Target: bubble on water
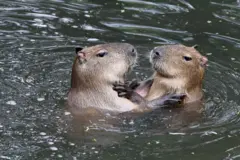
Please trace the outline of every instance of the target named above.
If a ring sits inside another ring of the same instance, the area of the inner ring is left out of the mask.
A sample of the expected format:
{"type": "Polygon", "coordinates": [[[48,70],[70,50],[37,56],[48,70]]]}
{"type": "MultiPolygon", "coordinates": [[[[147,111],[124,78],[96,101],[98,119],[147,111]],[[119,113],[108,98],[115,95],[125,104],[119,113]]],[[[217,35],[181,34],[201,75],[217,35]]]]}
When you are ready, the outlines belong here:
{"type": "Polygon", "coordinates": [[[96,151],[94,151],[95,154],[96,152],[96,154],[100,152],[96,151]]]}
{"type": "Polygon", "coordinates": [[[201,136],[201,137],[204,136],[213,135],[217,135],[217,132],[213,131],[205,131],[201,136]]]}
{"type": "Polygon", "coordinates": [[[42,136],[45,136],[47,134],[44,132],[40,132],[41,137],[42,136]]]}
{"type": "Polygon", "coordinates": [[[74,146],[75,144],[71,142],[69,142],[70,147],[71,146],[74,146]]]}
{"type": "Polygon", "coordinates": [[[74,28],[78,28],[79,27],[75,25],[71,26],[74,28]]]}
{"type": "Polygon", "coordinates": [[[36,100],[40,102],[45,100],[45,98],[37,98],[38,99],[36,100]]]}
{"type": "Polygon", "coordinates": [[[66,111],[65,113],[64,111],[64,115],[70,115],[71,113],[66,111]]]}
{"type": "Polygon", "coordinates": [[[186,133],[176,132],[169,132],[170,135],[186,135],[186,133]]]}
{"type": "Polygon", "coordinates": [[[185,41],[191,41],[195,39],[192,37],[187,37],[182,39],[185,41]]]}
{"type": "Polygon", "coordinates": [[[44,136],[41,138],[45,139],[49,139],[51,137],[49,136],[44,136]]]}
{"type": "Polygon", "coordinates": [[[60,22],[67,23],[72,23],[74,20],[71,18],[62,18],[61,17],[60,22]]]}
{"type": "Polygon", "coordinates": [[[39,28],[46,28],[48,26],[44,24],[33,23],[35,24],[32,24],[32,26],[35,26],[39,28]]]}
{"type": "Polygon", "coordinates": [[[34,81],[34,78],[30,76],[26,79],[27,84],[28,83],[30,83],[34,81]]]}
{"type": "Polygon", "coordinates": [[[231,59],[232,61],[236,60],[233,56],[231,59]]]}
{"type": "Polygon", "coordinates": [[[57,156],[58,158],[62,158],[63,156],[59,154],[57,156]]]}
{"type": "Polygon", "coordinates": [[[91,42],[98,41],[100,39],[94,38],[88,38],[87,41],[91,42]]]}
{"type": "Polygon", "coordinates": [[[12,100],[11,101],[7,101],[6,104],[11,105],[16,105],[16,102],[12,100]]]}
{"type": "Polygon", "coordinates": [[[211,53],[206,53],[206,55],[210,56],[211,55],[213,54],[211,53]]]}
{"type": "Polygon", "coordinates": [[[157,141],[154,143],[158,144],[161,142],[157,141]]]}
{"type": "Polygon", "coordinates": [[[212,21],[208,20],[207,23],[212,23],[212,21]]]}
{"type": "Polygon", "coordinates": [[[43,23],[43,20],[38,18],[35,18],[34,21],[38,23],[43,23]]]}
{"type": "Polygon", "coordinates": [[[92,16],[88,14],[85,14],[84,16],[89,18],[90,17],[92,16]]]}
{"type": "Polygon", "coordinates": [[[52,146],[54,147],[50,147],[50,150],[55,151],[59,150],[57,149],[59,148],[52,146]]]}
{"type": "Polygon", "coordinates": [[[9,159],[10,160],[12,158],[5,156],[0,156],[1,159],[9,159]]]}
{"type": "Polygon", "coordinates": [[[134,121],[132,120],[128,123],[131,125],[135,124],[134,123],[134,121]]]}
{"type": "Polygon", "coordinates": [[[95,28],[89,25],[82,25],[82,28],[86,30],[95,30],[95,28]]]}
{"type": "Polygon", "coordinates": [[[29,92],[24,95],[29,96],[30,96],[30,93],[29,92]]]}
{"type": "Polygon", "coordinates": [[[125,11],[126,10],[121,10],[121,13],[124,13],[125,11]]]}
{"type": "Polygon", "coordinates": [[[55,143],[53,142],[48,142],[49,145],[53,145],[55,143]]]}

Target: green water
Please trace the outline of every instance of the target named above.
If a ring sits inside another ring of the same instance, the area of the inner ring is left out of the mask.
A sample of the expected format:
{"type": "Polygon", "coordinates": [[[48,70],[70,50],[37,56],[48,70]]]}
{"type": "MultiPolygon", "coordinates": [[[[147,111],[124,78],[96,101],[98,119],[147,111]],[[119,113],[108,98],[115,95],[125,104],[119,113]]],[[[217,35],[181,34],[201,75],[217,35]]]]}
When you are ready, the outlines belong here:
{"type": "Polygon", "coordinates": [[[239,98],[240,80],[240,3],[236,0],[211,1],[207,0],[196,1],[184,0],[155,0],[150,1],[134,0],[121,0],[117,1],[105,0],[70,0],[0,0],[0,123],[0,159],[22,160],[29,159],[75,159],[134,160],[160,159],[193,160],[225,160],[240,159],[240,102],[239,98]],[[67,92],[70,86],[70,77],[74,54],[74,47],[79,46],[88,46],[106,42],[127,42],[135,45],[140,55],[139,65],[135,68],[131,76],[139,78],[146,78],[152,74],[148,58],[148,52],[157,45],[173,43],[182,43],[189,46],[199,44],[198,50],[209,59],[209,64],[204,82],[205,99],[204,112],[202,116],[185,114],[181,110],[170,112],[157,112],[132,122],[127,122],[121,127],[96,129],[92,131],[83,132],[80,123],[71,121],[71,116],[65,112],[64,104],[67,92]]]}

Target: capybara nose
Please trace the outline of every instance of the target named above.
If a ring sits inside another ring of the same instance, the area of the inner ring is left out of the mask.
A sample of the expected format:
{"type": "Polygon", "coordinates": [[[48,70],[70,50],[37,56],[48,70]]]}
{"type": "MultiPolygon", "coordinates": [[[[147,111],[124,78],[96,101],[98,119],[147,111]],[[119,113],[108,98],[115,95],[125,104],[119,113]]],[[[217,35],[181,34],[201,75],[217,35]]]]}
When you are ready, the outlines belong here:
{"type": "Polygon", "coordinates": [[[155,47],[152,52],[153,52],[154,56],[157,57],[161,57],[162,56],[164,52],[164,48],[162,47],[155,47]]]}
{"type": "Polygon", "coordinates": [[[154,52],[156,56],[160,56],[160,52],[156,51],[154,52]]]}
{"type": "Polygon", "coordinates": [[[136,57],[137,55],[137,50],[135,48],[131,48],[130,50],[130,54],[132,57],[136,57]]]}

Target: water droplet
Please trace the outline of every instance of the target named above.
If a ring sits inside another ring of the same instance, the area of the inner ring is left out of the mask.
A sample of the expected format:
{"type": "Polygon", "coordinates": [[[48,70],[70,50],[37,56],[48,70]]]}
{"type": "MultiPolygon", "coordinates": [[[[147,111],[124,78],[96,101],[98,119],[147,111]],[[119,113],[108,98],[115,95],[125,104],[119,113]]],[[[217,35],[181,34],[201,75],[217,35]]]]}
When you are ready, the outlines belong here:
{"type": "Polygon", "coordinates": [[[7,102],[6,103],[6,104],[11,105],[16,105],[16,102],[12,100],[7,102]]]}
{"type": "Polygon", "coordinates": [[[57,147],[50,147],[50,150],[55,151],[59,150],[58,149],[57,147]]]}
{"type": "Polygon", "coordinates": [[[69,142],[70,147],[71,146],[74,146],[76,144],[69,142]]]}
{"type": "Polygon", "coordinates": [[[55,143],[53,142],[48,142],[49,145],[53,145],[55,143]]]}
{"type": "Polygon", "coordinates": [[[72,113],[68,112],[64,112],[64,115],[70,115],[72,113]]]}
{"type": "Polygon", "coordinates": [[[47,134],[44,132],[40,132],[40,135],[45,136],[47,134]]]}
{"type": "Polygon", "coordinates": [[[36,100],[40,102],[45,100],[45,98],[37,98],[38,99],[36,100]]]}
{"type": "Polygon", "coordinates": [[[60,158],[64,157],[63,156],[59,154],[57,156],[60,158]]]}
{"type": "Polygon", "coordinates": [[[134,121],[132,120],[128,123],[131,125],[135,124],[134,123],[134,121]]]}
{"type": "Polygon", "coordinates": [[[0,156],[1,159],[9,159],[10,160],[12,158],[5,156],[0,156]]]}
{"type": "Polygon", "coordinates": [[[180,133],[176,132],[169,132],[170,135],[186,135],[186,133],[182,133],[178,132],[180,133]]]}
{"type": "Polygon", "coordinates": [[[94,41],[98,41],[100,39],[94,38],[88,38],[87,41],[93,42],[94,41]]]}
{"type": "Polygon", "coordinates": [[[70,23],[73,22],[73,19],[69,18],[62,18],[61,17],[60,22],[66,23],[70,23]]]}

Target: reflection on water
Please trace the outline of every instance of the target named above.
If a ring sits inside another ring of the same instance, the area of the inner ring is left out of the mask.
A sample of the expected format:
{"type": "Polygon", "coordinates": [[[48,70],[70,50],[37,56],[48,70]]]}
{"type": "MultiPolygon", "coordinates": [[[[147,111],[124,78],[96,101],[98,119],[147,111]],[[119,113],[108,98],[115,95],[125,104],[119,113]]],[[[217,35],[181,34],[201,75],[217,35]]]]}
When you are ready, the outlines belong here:
{"type": "Polygon", "coordinates": [[[239,87],[240,79],[239,69],[240,31],[240,9],[239,2],[235,0],[213,1],[194,1],[181,0],[173,1],[163,0],[159,1],[127,0],[112,1],[108,0],[101,1],[74,0],[68,1],[60,0],[42,1],[28,0],[23,1],[17,0],[0,1],[0,78],[0,136],[0,159],[122,159],[177,159],[222,159],[239,159],[240,155],[239,139],[240,131],[239,127],[240,115],[239,87]],[[131,43],[137,47],[140,54],[140,60],[131,77],[146,78],[152,74],[148,60],[148,52],[156,45],[175,43],[182,43],[190,46],[196,44],[200,46],[199,51],[208,57],[210,61],[207,72],[204,85],[205,95],[204,112],[200,114],[181,110],[171,110],[158,111],[136,119],[122,120],[119,126],[83,126],[77,121],[72,121],[71,115],[65,111],[64,106],[67,91],[70,86],[70,75],[74,54],[74,46],[87,46],[107,42],[123,41],[131,43]]]}

